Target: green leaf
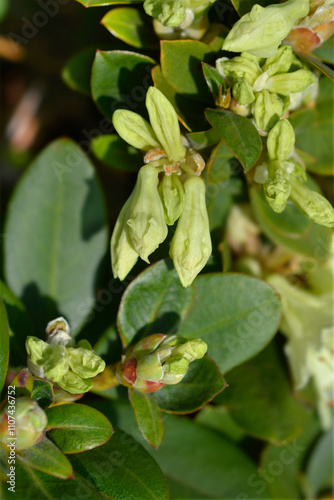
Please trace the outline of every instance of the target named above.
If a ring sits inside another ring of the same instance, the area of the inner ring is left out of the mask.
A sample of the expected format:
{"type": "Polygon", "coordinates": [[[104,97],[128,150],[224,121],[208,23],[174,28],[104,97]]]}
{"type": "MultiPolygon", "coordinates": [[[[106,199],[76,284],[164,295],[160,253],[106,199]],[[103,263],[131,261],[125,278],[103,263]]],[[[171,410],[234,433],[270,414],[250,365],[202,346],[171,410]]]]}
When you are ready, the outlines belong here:
{"type": "Polygon", "coordinates": [[[61,479],[67,479],[73,477],[73,469],[71,464],[64,454],[60,451],[58,447],[46,438],[44,436],[43,439],[33,446],[25,450],[17,452],[20,460],[27,466],[61,479]]]}
{"type": "Polygon", "coordinates": [[[222,406],[215,406],[210,404],[203,407],[200,412],[196,415],[195,422],[205,427],[216,431],[222,434],[227,437],[231,440],[237,442],[241,441],[245,436],[245,432],[241,427],[237,425],[226,408],[222,406]]]}
{"type": "Polygon", "coordinates": [[[230,150],[222,140],[218,145],[212,152],[208,161],[206,167],[208,182],[216,184],[227,180],[231,176],[233,172],[231,163],[230,159],[234,158],[230,150]]]}
{"type": "Polygon", "coordinates": [[[279,444],[292,439],[302,431],[305,419],[305,410],[297,400],[293,398],[291,388],[284,369],[281,365],[279,354],[272,344],[254,358],[231,371],[227,377],[228,389],[218,396],[214,401],[227,407],[234,421],[249,434],[259,438],[279,444]]]}
{"type": "Polygon", "coordinates": [[[0,395],[4,385],[7,373],[9,358],[9,330],[8,319],[5,304],[0,296],[0,395]]]}
{"type": "Polygon", "coordinates": [[[91,47],[88,47],[77,53],[68,60],[62,70],[61,75],[64,82],[72,89],[87,96],[91,96],[90,78],[91,80],[91,72],[96,52],[96,45],[91,47]]]}
{"type": "Polygon", "coordinates": [[[165,40],[161,42],[161,67],[163,75],[176,92],[177,92],[201,101],[208,102],[213,101],[202,72],[201,61],[210,62],[218,57],[213,51],[212,47],[201,42],[192,40],[179,40],[167,41],[165,40]]]}
{"type": "Polygon", "coordinates": [[[135,148],[129,145],[118,136],[114,134],[110,135],[103,135],[93,138],[91,144],[93,153],[100,161],[113,168],[118,170],[129,171],[138,171],[143,164],[143,155],[135,148]]]}
{"type": "Polygon", "coordinates": [[[256,128],[249,119],[226,110],[208,109],[205,114],[209,122],[219,133],[221,137],[237,159],[239,160],[246,172],[254,165],[259,158],[262,150],[262,143],[261,138],[256,128]]]}
{"type": "Polygon", "coordinates": [[[162,421],[160,409],[153,395],[139,392],[133,389],[129,389],[129,397],[136,419],[139,428],[144,438],[153,448],[158,449],[162,441],[164,432],[164,426],[162,421]]]}
{"type": "Polygon", "coordinates": [[[33,334],[33,328],[24,305],[0,279],[0,296],[2,299],[6,308],[10,332],[10,352],[11,364],[26,364],[26,358],[27,356],[25,348],[25,341],[28,334],[33,334]]]}
{"type": "Polygon", "coordinates": [[[103,18],[101,24],[116,37],[120,39],[131,46],[139,48],[152,49],[157,48],[159,44],[159,40],[153,30],[151,19],[141,11],[130,7],[120,7],[109,11],[103,18]]]}
{"type": "Polygon", "coordinates": [[[43,409],[49,406],[53,401],[54,394],[53,393],[53,385],[48,382],[44,380],[38,379],[34,379],[33,384],[33,389],[31,394],[31,398],[38,402],[38,403],[43,409]]]}
{"type": "Polygon", "coordinates": [[[149,500],[167,500],[169,495],[163,474],[151,456],[144,450],[140,444],[127,434],[119,429],[117,429],[112,439],[106,444],[94,450],[71,456],[71,459],[74,469],[83,475],[89,471],[91,481],[102,493],[116,500],[128,500],[132,499],[149,500]]]}
{"type": "Polygon", "coordinates": [[[332,81],[334,81],[334,73],[333,69],[328,66],[321,61],[318,57],[312,54],[308,54],[308,55],[300,53],[298,53],[298,56],[302,59],[303,59],[314,69],[318,70],[326,76],[332,81]]]}
{"type": "Polygon", "coordinates": [[[151,84],[151,69],[155,65],[154,60],[146,56],[126,51],[116,51],[97,51],[93,67],[91,84],[92,86],[92,96],[97,106],[108,118],[112,118],[113,112],[119,108],[126,108],[139,113],[146,113],[145,102],[146,91],[151,84]]]}
{"type": "Polygon", "coordinates": [[[332,37],[326,41],[319,47],[313,51],[313,54],[322,60],[328,63],[333,64],[334,64],[334,38],[332,37]]]}
{"type": "Polygon", "coordinates": [[[226,383],[215,364],[209,357],[205,357],[190,363],[188,371],[182,382],[175,385],[167,385],[158,391],[153,395],[158,403],[159,407],[164,411],[173,413],[182,414],[190,413],[198,410],[211,400],[226,387],[226,383]]]}
{"type": "Polygon", "coordinates": [[[48,419],[48,424],[46,430],[50,439],[65,453],[71,454],[78,453],[95,448],[103,444],[110,439],[113,433],[112,427],[108,419],[98,411],[82,404],[65,404],[49,408],[46,412],[48,419]]]}
{"type": "Polygon", "coordinates": [[[202,62],[202,68],[205,80],[209,88],[215,99],[218,99],[220,94],[224,92],[226,87],[225,82],[223,78],[220,74],[217,69],[210,65],[202,62]]]}
{"type": "Polygon", "coordinates": [[[78,331],[93,307],[96,274],[106,248],[107,236],[105,209],[100,187],[92,165],[77,145],[71,140],[64,138],[51,143],[34,161],[29,169],[22,177],[9,205],[5,231],[7,235],[4,246],[5,260],[4,266],[8,284],[16,295],[22,299],[33,319],[37,334],[41,336],[48,322],[61,314],[68,320],[74,334],[78,331]]]}
{"type": "Polygon", "coordinates": [[[333,472],[333,453],[334,431],[333,427],[322,435],[316,444],[307,463],[306,470],[307,491],[311,498],[317,498],[321,492],[328,491],[333,491],[334,487],[333,472]]]}
{"type": "Polygon", "coordinates": [[[289,200],[286,207],[282,213],[275,213],[266,202],[264,198],[262,186],[250,187],[250,194],[251,204],[257,221],[268,238],[277,244],[282,245],[291,251],[304,256],[314,258],[318,260],[326,260],[329,256],[331,240],[331,231],[328,227],[321,226],[311,221],[299,211],[295,205],[289,200]]]}
{"type": "Polygon", "coordinates": [[[117,320],[118,326],[124,347],[137,340],[152,333],[171,333],[187,314],[194,300],[194,287],[183,288],[170,259],[164,260],[152,265],[138,276],[127,288],[122,298],[117,320]]]}
{"type": "Polygon", "coordinates": [[[221,141],[220,134],[213,128],[206,131],[198,132],[194,132],[187,134],[187,138],[188,138],[193,148],[197,150],[201,150],[207,148],[217,145],[221,141]]]}
{"type": "Polygon", "coordinates": [[[142,3],[142,0],[75,0],[78,2],[82,4],[83,6],[88,7],[93,7],[104,6],[128,3],[142,3]]]}
{"type": "Polygon", "coordinates": [[[88,480],[76,473],[74,479],[66,481],[38,471],[29,466],[20,460],[17,460],[15,467],[16,477],[15,496],[10,492],[6,491],[6,500],[10,500],[11,498],[24,499],[57,500],[72,500],[78,498],[78,492],[84,492],[84,500],[101,500],[105,498],[88,480]]]}
{"type": "Polygon", "coordinates": [[[177,333],[187,338],[202,338],[208,345],[208,354],[217,364],[221,372],[225,373],[235,367],[249,359],[262,350],[270,341],[277,330],[280,319],[280,301],[274,290],[264,282],[254,278],[240,274],[216,274],[198,276],[196,283],[196,297],[194,305],[185,320],[181,323],[177,333]]]}

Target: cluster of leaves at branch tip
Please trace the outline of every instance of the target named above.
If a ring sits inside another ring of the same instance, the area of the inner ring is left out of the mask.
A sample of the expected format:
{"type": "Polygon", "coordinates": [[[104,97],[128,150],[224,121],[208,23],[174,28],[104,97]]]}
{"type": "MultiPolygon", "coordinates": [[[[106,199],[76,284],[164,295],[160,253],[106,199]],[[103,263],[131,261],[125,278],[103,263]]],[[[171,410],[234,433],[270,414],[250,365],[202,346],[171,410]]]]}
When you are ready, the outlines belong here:
{"type": "Polygon", "coordinates": [[[171,246],[170,253],[181,282],[184,287],[189,286],[205,265],[212,251],[208,217],[205,199],[205,184],[200,175],[206,165],[199,154],[192,151],[186,139],[181,136],[177,115],[173,107],[166,97],[156,88],[150,87],[147,93],[146,102],[150,123],[136,113],[126,110],[117,110],[113,116],[113,125],[120,136],[132,146],[145,152],[144,161],[145,165],[140,169],[134,190],[123,207],[116,222],[111,239],[111,260],[114,277],[123,280],[131,270],[139,257],[149,264],[149,255],[165,240],[168,231],[167,226],[178,222],[171,246]]]}
{"type": "Polygon", "coordinates": [[[151,393],[157,391],[166,385],[175,385],[182,381],[188,370],[189,363],[204,356],[207,350],[207,345],[203,340],[199,339],[187,340],[177,335],[153,334],[144,338],[129,349],[117,365],[116,377],[119,383],[127,387],[136,389],[138,391],[146,393],[151,393]]]}
{"type": "Polygon", "coordinates": [[[8,406],[4,408],[0,415],[0,441],[6,445],[8,445],[9,441],[15,439],[15,448],[18,450],[26,449],[36,444],[43,437],[43,432],[47,424],[47,418],[46,414],[36,401],[27,397],[20,397],[16,399],[15,406],[15,425],[11,426],[10,423],[10,412],[8,406]],[[9,436],[9,429],[13,428],[14,435],[9,436]]]}
{"type": "Polygon", "coordinates": [[[67,322],[64,318],[60,317],[48,323],[46,330],[46,342],[36,337],[28,336],[26,342],[26,348],[28,356],[28,367],[30,371],[34,376],[45,379],[56,384],[62,389],[72,394],[79,394],[90,391],[93,386],[93,378],[105,369],[105,363],[98,355],[93,352],[92,348],[87,340],[82,340],[75,344],[74,340],[70,335],[70,328],[67,322]]]}

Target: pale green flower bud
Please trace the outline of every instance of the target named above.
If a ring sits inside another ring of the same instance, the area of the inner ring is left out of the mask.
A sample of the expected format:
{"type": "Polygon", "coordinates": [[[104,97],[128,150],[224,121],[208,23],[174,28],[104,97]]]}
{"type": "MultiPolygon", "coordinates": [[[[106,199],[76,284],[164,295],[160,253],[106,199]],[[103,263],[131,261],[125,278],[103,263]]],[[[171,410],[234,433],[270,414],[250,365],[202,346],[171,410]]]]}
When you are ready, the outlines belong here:
{"type": "Polygon", "coordinates": [[[68,360],[70,368],[73,372],[83,378],[92,378],[103,371],[106,365],[104,361],[97,355],[92,351],[82,347],[75,348],[67,348],[68,360]]]}
{"type": "Polygon", "coordinates": [[[134,248],[129,233],[129,229],[126,221],[130,218],[130,210],[133,199],[133,192],[124,205],[118,217],[115,225],[113,231],[110,244],[111,261],[114,279],[118,277],[122,282],[136,263],[138,258],[138,254],[134,248]]]}
{"type": "Polygon", "coordinates": [[[334,210],[329,201],[320,194],[309,189],[305,184],[294,178],[291,179],[292,184],[291,199],[304,214],[310,219],[320,225],[328,227],[334,227],[334,210]]]}
{"type": "Polygon", "coordinates": [[[250,104],[255,101],[255,97],[251,86],[245,78],[238,78],[234,80],[233,87],[233,96],[239,105],[245,105],[250,104]]]}
{"type": "Polygon", "coordinates": [[[291,173],[291,177],[292,177],[304,183],[306,182],[307,178],[306,172],[302,165],[298,163],[295,161],[289,160],[289,162],[284,162],[284,164],[289,164],[289,169],[291,173]]]}
{"type": "Polygon", "coordinates": [[[142,359],[138,361],[137,368],[136,372],[138,377],[145,380],[155,381],[157,382],[162,380],[163,375],[163,371],[161,362],[157,354],[153,353],[146,356],[142,359]]]}
{"type": "Polygon", "coordinates": [[[68,323],[63,317],[59,317],[52,321],[47,324],[46,331],[46,337],[47,343],[51,345],[55,345],[59,344],[64,346],[69,347],[74,345],[74,339],[70,335],[70,328],[68,323]]]}
{"type": "Polygon", "coordinates": [[[253,6],[252,10],[241,18],[233,27],[225,39],[222,48],[229,51],[236,52],[246,51],[258,57],[270,57],[274,56],[283,39],[287,36],[294,24],[307,15],[309,10],[309,0],[289,0],[281,4],[271,5],[264,8],[257,4],[253,6]]]}
{"type": "Polygon", "coordinates": [[[189,361],[185,358],[181,356],[173,357],[165,362],[163,366],[163,375],[162,382],[167,385],[174,385],[182,381],[188,369],[189,365],[189,361]]]}
{"type": "Polygon", "coordinates": [[[148,257],[159,245],[167,236],[167,227],[164,216],[163,206],[158,191],[158,170],[150,165],[146,165],[141,168],[138,174],[137,182],[134,190],[133,197],[130,209],[130,217],[127,221],[129,229],[129,234],[134,248],[141,258],[145,261],[149,263],[148,257]]]}
{"type": "Polygon", "coordinates": [[[0,441],[7,445],[15,437],[15,446],[16,450],[21,450],[29,448],[37,443],[42,437],[44,433],[43,432],[47,424],[47,417],[45,413],[35,400],[25,397],[16,398],[15,409],[15,436],[10,436],[8,432],[9,423],[8,420],[8,414],[5,408],[0,416],[0,441]]]}
{"type": "Polygon", "coordinates": [[[164,151],[169,159],[175,162],[179,161],[185,157],[186,150],[182,143],[179,124],[177,115],[172,105],[164,95],[164,94],[154,87],[149,87],[146,97],[146,106],[149,114],[150,122],[157,137],[164,151]]]}
{"type": "Polygon", "coordinates": [[[144,9],[146,13],[156,19],[165,26],[179,26],[185,19],[186,15],[185,8],[181,0],[145,0],[144,5],[144,9]]]}
{"type": "Polygon", "coordinates": [[[273,92],[286,96],[293,93],[301,92],[316,81],[316,77],[311,71],[302,69],[291,73],[277,74],[268,79],[264,87],[271,92],[273,92]]]}
{"type": "Polygon", "coordinates": [[[160,183],[159,188],[159,192],[163,205],[165,216],[166,223],[169,225],[173,225],[180,216],[183,210],[185,199],[184,189],[179,177],[175,173],[169,176],[165,175],[160,183]]]}
{"type": "Polygon", "coordinates": [[[170,249],[170,253],[181,282],[184,287],[190,286],[198,273],[202,270],[211,254],[212,249],[207,211],[205,199],[205,185],[202,179],[196,176],[187,179],[184,184],[185,192],[185,206],[177,225],[176,231],[172,240],[170,249]]]}
{"type": "Polygon", "coordinates": [[[154,148],[160,147],[159,142],[150,124],[138,114],[128,110],[121,109],[115,111],[112,118],[113,125],[120,137],[129,144],[137,149],[147,151],[154,148]]]}
{"type": "Polygon", "coordinates": [[[207,350],[207,344],[203,340],[199,339],[194,339],[185,342],[179,345],[176,345],[173,350],[173,355],[181,355],[190,362],[196,359],[201,359],[205,354],[207,350]]]}
{"type": "Polygon", "coordinates": [[[288,72],[292,64],[294,55],[292,49],[290,45],[284,45],[279,48],[277,52],[274,56],[267,58],[263,66],[262,67],[262,71],[268,73],[266,74],[270,77],[276,74],[284,73],[288,72]]]}
{"type": "Polygon", "coordinates": [[[226,57],[221,58],[216,61],[216,67],[220,74],[224,77],[232,81],[237,78],[245,78],[250,85],[253,85],[257,78],[260,76],[261,72],[258,62],[248,58],[244,56],[238,56],[231,59],[225,58],[226,57]]]}
{"type": "Polygon", "coordinates": [[[278,161],[270,163],[268,170],[268,177],[264,185],[264,191],[267,202],[273,210],[278,213],[282,212],[285,208],[286,204],[291,192],[291,182],[289,174],[284,167],[285,166],[278,161]]]}
{"type": "Polygon", "coordinates": [[[269,131],[279,120],[283,114],[284,110],[284,104],[282,100],[277,94],[272,94],[267,90],[263,90],[255,94],[255,101],[252,107],[252,112],[254,119],[256,127],[261,131],[265,133],[269,131]]]}
{"type": "Polygon", "coordinates": [[[269,158],[272,160],[278,160],[282,162],[288,159],[292,152],[294,147],[295,141],[295,135],[293,127],[287,119],[284,119],[279,121],[270,131],[268,135],[267,142],[267,147],[269,158]]]}
{"type": "Polygon", "coordinates": [[[93,381],[90,379],[84,379],[79,376],[71,371],[68,371],[62,378],[58,383],[59,387],[68,392],[72,394],[81,394],[90,391],[93,387],[93,381]]]}

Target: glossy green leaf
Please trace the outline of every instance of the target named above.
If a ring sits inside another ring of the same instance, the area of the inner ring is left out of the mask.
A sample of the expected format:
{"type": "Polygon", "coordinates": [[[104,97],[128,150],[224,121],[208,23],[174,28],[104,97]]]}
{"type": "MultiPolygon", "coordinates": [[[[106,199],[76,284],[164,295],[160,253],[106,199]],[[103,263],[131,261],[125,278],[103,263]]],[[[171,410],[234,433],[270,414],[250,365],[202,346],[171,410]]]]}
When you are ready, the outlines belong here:
{"type": "Polygon", "coordinates": [[[230,160],[234,157],[230,150],[222,140],[217,147],[213,150],[207,163],[206,167],[208,182],[216,184],[227,180],[231,176],[233,172],[231,162],[230,160]]]}
{"type": "Polygon", "coordinates": [[[124,347],[130,344],[133,340],[137,341],[141,338],[153,333],[170,333],[176,328],[179,323],[187,314],[194,300],[194,287],[183,288],[170,259],[159,262],[151,266],[139,275],[127,288],[123,296],[118,315],[118,326],[124,347]]]}
{"type": "Polygon", "coordinates": [[[167,500],[169,495],[166,483],[162,473],[160,469],[151,456],[143,449],[141,445],[130,436],[119,429],[116,429],[115,434],[111,440],[106,444],[98,448],[78,455],[71,456],[71,460],[75,471],[83,475],[89,471],[91,481],[102,493],[116,500],[167,500]]]}
{"type": "Polygon", "coordinates": [[[43,409],[49,406],[53,401],[54,394],[53,393],[53,385],[48,382],[44,380],[38,379],[34,379],[33,384],[33,389],[31,394],[31,398],[38,402],[38,403],[43,409]]]}
{"type": "Polygon", "coordinates": [[[183,380],[179,383],[175,385],[167,385],[155,393],[154,396],[160,408],[167,412],[182,414],[194,412],[202,407],[211,400],[226,387],[226,383],[219,371],[215,363],[208,357],[204,357],[191,363],[187,373],[183,380]]]}
{"type": "Polygon", "coordinates": [[[279,3],[278,1],[266,0],[232,0],[232,3],[235,8],[240,16],[242,16],[250,11],[255,4],[258,4],[264,7],[265,7],[272,4],[279,3]]]}
{"type": "Polygon", "coordinates": [[[333,470],[333,453],[334,433],[334,429],[333,427],[322,435],[316,444],[307,463],[305,474],[306,474],[306,483],[307,491],[311,498],[318,498],[318,495],[322,492],[328,491],[333,491],[334,487],[333,470]]]}
{"type": "Polygon", "coordinates": [[[48,321],[62,314],[69,322],[73,333],[77,332],[93,306],[96,274],[102,258],[105,253],[107,240],[107,232],[105,210],[101,189],[91,163],[76,144],[71,140],[64,138],[53,142],[37,157],[22,178],[10,202],[5,229],[7,236],[5,240],[5,262],[4,266],[8,284],[16,295],[20,297],[31,315],[38,336],[42,336],[48,321]]]}
{"type": "Polygon", "coordinates": [[[119,108],[126,108],[132,111],[140,113],[146,113],[145,102],[146,92],[151,83],[151,69],[155,65],[154,60],[146,56],[126,51],[97,51],[93,66],[91,83],[92,87],[92,95],[94,100],[101,112],[105,114],[108,118],[112,118],[114,111],[119,108]]]}
{"type": "Polygon", "coordinates": [[[202,62],[202,68],[205,80],[209,88],[215,99],[218,99],[220,94],[224,92],[226,87],[225,86],[225,82],[223,78],[220,74],[217,69],[212,66],[202,62]]]}
{"type": "Polygon", "coordinates": [[[92,66],[94,61],[96,50],[96,46],[88,47],[77,53],[68,60],[62,70],[61,76],[64,82],[72,89],[87,96],[91,95],[90,83],[92,66]]]}
{"type": "Polygon", "coordinates": [[[213,62],[217,56],[213,51],[212,47],[201,42],[192,40],[179,40],[167,41],[165,40],[161,42],[161,66],[162,72],[167,81],[174,89],[177,92],[204,102],[211,102],[212,98],[202,73],[201,62],[213,62]]]}
{"type": "Polygon", "coordinates": [[[162,441],[164,432],[164,427],[161,415],[161,411],[153,395],[139,392],[133,389],[129,389],[129,397],[136,419],[139,428],[144,438],[153,448],[158,449],[162,441]]]}
{"type": "Polygon", "coordinates": [[[245,436],[245,431],[239,426],[235,422],[226,408],[222,406],[206,405],[201,410],[196,416],[195,421],[199,424],[205,427],[216,431],[220,433],[227,437],[231,440],[237,442],[241,441],[245,436]]]}
{"type": "Polygon", "coordinates": [[[102,135],[94,138],[91,143],[93,153],[100,161],[113,168],[118,170],[129,171],[138,171],[143,164],[143,155],[136,149],[129,145],[118,136],[114,134],[102,135]]]}
{"type": "Polygon", "coordinates": [[[300,403],[293,397],[291,388],[277,351],[272,344],[254,358],[234,369],[227,375],[228,389],[218,396],[214,402],[222,404],[228,408],[235,422],[248,433],[259,438],[276,443],[281,443],[290,440],[301,432],[305,421],[305,410],[300,403]]]}
{"type": "Polygon", "coordinates": [[[279,298],[273,289],[264,282],[242,274],[215,274],[199,276],[196,281],[196,297],[194,305],[188,315],[178,328],[178,334],[187,338],[202,338],[208,345],[208,354],[217,364],[221,372],[225,373],[235,367],[249,359],[259,352],[270,342],[278,327],[281,311],[279,298]]]}
{"type": "Polygon", "coordinates": [[[250,187],[250,197],[253,210],[257,221],[268,238],[278,244],[282,245],[291,251],[301,255],[319,260],[326,260],[329,256],[331,240],[331,229],[319,225],[311,221],[304,216],[290,200],[287,205],[284,211],[279,214],[274,212],[266,202],[263,195],[262,186],[250,187]]]}
{"type": "Polygon", "coordinates": [[[112,427],[108,419],[99,412],[85,405],[79,404],[65,404],[49,408],[46,412],[48,419],[48,424],[46,429],[48,433],[48,437],[65,453],[71,454],[81,452],[92,449],[101,445],[110,439],[113,433],[112,427]]]}
{"type": "MultiPolygon", "coordinates": [[[[207,184],[206,189],[206,201],[208,214],[209,218],[210,228],[211,231],[217,228],[222,228],[225,224],[230,211],[230,209],[233,203],[234,196],[238,196],[242,190],[242,182],[240,178],[232,176],[218,184],[207,184]]],[[[233,165],[232,161],[237,162],[234,157],[230,164],[232,169],[233,165]]]]}
{"type": "Polygon", "coordinates": [[[7,373],[9,358],[9,330],[8,319],[5,304],[0,296],[0,395],[4,385],[7,373]]]}
{"type": "Polygon", "coordinates": [[[262,454],[259,472],[253,483],[264,495],[271,496],[275,499],[294,500],[302,497],[300,487],[300,470],[303,464],[311,446],[320,430],[319,425],[319,421],[312,412],[308,417],[303,433],[291,441],[279,446],[272,444],[268,445],[262,454]]]}
{"type": "Polygon", "coordinates": [[[206,116],[209,122],[219,133],[225,143],[242,165],[246,173],[257,161],[262,151],[262,143],[261,138],[256,128],[249,119],[226,110],[208,109],[206,112],[206,116]]]}
{"type": "Polygon", "coordinates": [[[139,48],[152,49],[159,47],[159,40],[153,31],[152,20],[143,12],[134,8],[128,7],[120,7],[109,11],[103,18],[101,22],[113,35],[131,46],[139,48]]]}
{"type": "Polygon", "coordinates": [[[213,128],[206,131],[198,132],[194,132],[187,134],[187,138],[188,138],[193,148],[197,150],[201,150],[207,148],[217,145],[221,140],[220,134],[213,128]]]}
{"type": "Polygon", "coordinates": [[[328,63],[333,64],[334,64],[334,37],[331,37],[326,41],[319,47],[313,51],[314,56],[315,55],[322,60],[328,63]]]}
{"type": "Polygon", "coordinates": [[[65,480],[57,478],[51,475],[40,472],[34,469],[18,459],[15,465],[16,479],[15,494],[6,490],[5,500],[9,500],[12,498],[23,499],[56,500],[71,500],[78,499],[78,494],[84,495],[84,500],[102,500],[105,498],[88,480],[76,473],[75,479],[65,480]]]}
{"type": "Polygon", "coordinates": [[[70,462],[55,444],[45,437],[34,446],[33,446],[25,450],[21,450],[18,454],[21,461],[30,468],[36,469],[47,474],[63,479],[67,479],[73,476],[73,470],[70,462]]]}
{"type": "Polygon", "coordinates": [[[113,363],[117,361],[121,358],[122,352],[122,346],[119,334],[115,323],[108,328],[105,331],[96,342],[93,347],[95,353],[99,355],[107,363],[113,363]]]}
{"type": "Polygon", "coordinates": [[[30,318],[29,318],[25,307],[23,304],[7,286],[0,279],[0,295],[5,305],[7,313],[10,332],[10,356],[13,365],[18,363],[22,364],[26,364],[26,357],[25,342],[27,335],[33,335],[34,333],[30,318]]]}

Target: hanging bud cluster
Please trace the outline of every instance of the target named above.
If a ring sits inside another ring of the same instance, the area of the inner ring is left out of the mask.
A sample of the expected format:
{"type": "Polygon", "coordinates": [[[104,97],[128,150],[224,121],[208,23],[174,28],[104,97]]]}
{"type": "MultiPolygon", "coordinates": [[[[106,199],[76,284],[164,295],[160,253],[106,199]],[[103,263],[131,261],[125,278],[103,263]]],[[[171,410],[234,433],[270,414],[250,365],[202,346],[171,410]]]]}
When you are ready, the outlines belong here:
{"type": "Polygon", "coordinates": [[[261,135],[265,136],[269,131],[288,111],[314,98],[317,91],[317,81],[314,74],[294,56],[291,46],[285,45],[279,48],[273,56],[263,59],[249,52],[242,52],[240,56],[229,59],[224,57],[216,61],[216,66],[218,70],[232,88],[233,97],[230,107],[234,112],[247,116],[251,115],[254,123],[261,135]]]}
{"type": "Polygon", "coordinates": [[[64,318],[60,317],[48,323],[46,330],[46,342],[36,337],[28,336],[26,342],[26,348],[28,356],[28,368],[33,375],[40,378],[44,378],[49,381],[55,383],[64,390],[72,394],[79,394],[90,391],[93,386],[93,378],[105,369],[105,362],[97,355],[93,351],[88,341],[82,340],[76,344],[70,334],[70,329],[68,324],[64,318]]]}
{"type": "Polygon", "coordinates": [[[298,208],[310,219],[319,224],[325,226],[330,227],[334,227],[334,210],[329,201],[319,193],[311,190],[306,183],[307,179],[306,174],[303,168],[298,162],[294,161],[294,151],[295,135],[293,127],[287,119],[283,119],[278,122],[270,131],[267,138],[267,149],[269,161],[266,170],[266,175],[263,177],[263,165],[259,166],[255,174],[255,180],[260,183],[263,183],[264,193],[267,202],[275,212],[279,213],[283,211],[289,198],[293,201],[298,208]]]}
{"type": "Polygon", "coordinates": [[[211,243],[208,218],[205,200],[205,184],[200,175],[205,166],[202,157],[184,146],[176,113],[172,105],[158,89],[150,87],[147,93],[146,102],[150,123],[136,113],[125,110],[117,110],[113,116],[113,125],[120,136],[132,146],[145,152],[144,165],[139,171],[135,188],[119,214],[111,239],[111,260],[114,277],[123,280],[131,270],[139,257],[149,264],[149,256],[167,237],[168,227],[179,221],[172,241],[170,253],[183,286],[188,287],[205,265],[211,253],[211,243]]]}
{"type": "Polygon", "coordinates": [[[182,381],[188,370],[189,363],[204,356],[207,350],[207,346],[205,342],[200,339],[187,340],[177,335],[155,334],[146,337],[129,349],[117,366],[116,377],[119,383],[127,387],[136,389],[141,392],[150,393],[155,392],[166,385],[174,385],[182,381]]]}

